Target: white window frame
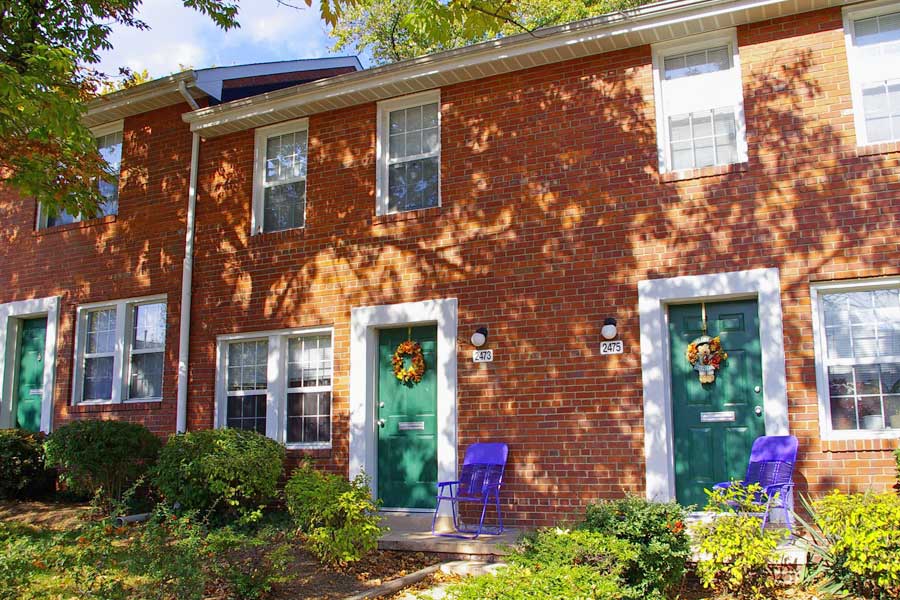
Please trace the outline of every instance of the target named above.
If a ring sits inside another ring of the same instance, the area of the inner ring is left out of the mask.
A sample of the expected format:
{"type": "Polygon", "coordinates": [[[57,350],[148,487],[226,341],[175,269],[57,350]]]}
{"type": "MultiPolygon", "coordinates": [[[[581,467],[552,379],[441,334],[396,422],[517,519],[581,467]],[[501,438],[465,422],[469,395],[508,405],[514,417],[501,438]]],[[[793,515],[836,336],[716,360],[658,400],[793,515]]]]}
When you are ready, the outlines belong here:
{"type": "MultiPolygon", "coordinates": [[[[90,128],[95,139],[99,139],[107,135],[118,132],[124,132],[124,119],[90,128]]],[[[41,230],[48,228],[47,222],[49,215],[40,203],[37,204],[36,229],[41,230]]],[[[73,224],[83,221],[81,214],[74,216],[73,224]]],[[[123,140],[123,151],[124,149],[124,138],[123,140]]],[[[121,168],[119,174],[121,177],[121,168]]]]}
{"type": "Polygon", "coordinates": [[[222,335],[217,337],[216,358],[216,403],[214,419],[214,428],[225,428],[227,421],[227,353],[229,343],[236,342],[268,340],[266,407],[266,436],[277,441],[290,449],[332,449],[334,428],[334,328],[329,326],[323,327],[300,328],[222,335]],[[330,335],[332,351],[332,384],[329,389],[321,388],[302,388],[303,392],[328,391],[332,392],[329,442],[301,443],[287,443],[287,396],[289,392],[288,384],[288,340],[293,337],[330,335]]]}
{"type": "Polygon", "coordinates": [[[900,4],[895,0],[881,0],[879,1],[842,8],[844,35],[850,82],[855,134],[858,147],[881,144],[900,142],[900,138],[868,143],[866,130],[864,106],[862,94],[862,86],[864,82],[860,78],[860,67],[856,66],[861,60],[854,45],[855,31],[855,21],[892,13],[900,12],[900,4]]]}
{"type": "Polygon", "coordinates": [[[824,315],[821,296],[828,293],[839,293],[897,288],[900,284],[900,277],[884,277],[884,278],[813,283],[810,287],[817,391],[819,410],[820,436],[822,440],[893,439],[900,438],[900,430],[836,430],[832,429],[830,399],[827,368],[826,342],[824,332],[824,315]]]}
{"type": "MultiPolygon", "coordinates": [[[[280,181],[272,185],[282,185],[302,181],[307,182],[309,167],[309,123],[308,118],[301,118],[270,126],[257,128],[255,132],[255,142],[251,221],[251,235],[257,235],[277,232],[265,232],[264,227],[264,191],[267,186],[265,179],[265,169],[267,142],[270,137],[304,131],[307,135],[307,172],[303,176],[284,181],[280,181]]],[[[309,199],[308,183],[306,184],[305,193],[303,226],[277,231],[287,231],[306,228],[307,210],[309,199]]]]}
{"type": "MultiPolygon", "coordinates": [[[[168,308],[166,300],[152,299],[129,302],[126,307],[126,334],[124,340],[124,350],[125,370],[123,382],[123,398],[128,402],[162,401],[162,397],[144,397],[130,398],[130,391],[132,356],[146,354],[163,354],[163,365],[161,387],[165,380],[165,356],[166,348],[165,339],[168,335],[168,326],[164,334],[163,347],[161,351],[154,349],[134,349],[134,318],[135,310],[138,306],[154,304],[164,304],[166,309],[166,326],[168,319],[168,308]]],[[[117,327],[118,325],[118,314],[117,316],[117,327]]]]}
{"type": "MultiPolygon", "coordinates": [[[[442,205],[441,182],[442,128],[441,94],[440,89],[436,89],[378,102],[377,107],[376,166],[376,216],[393,214],[388,211],[389,203],[389,168],[390,164],[389,155],[389,118],[390,112],[419,106],[434,103],[438,104],[438,141],[436,151],[404,158],[404,162],[418,159],[438,157],[438,199],[437,206],[427,208],[438,208],[442,205]]],[[[404,212],[411,212],[424,209],[414,209],[407,211],[396,211],[397,213],[404,212]]]]}
{"type": "MultiPolygon", "coordinates": [[[[664,93],[665,82],[663,75],[664,59],[668,56],[727,45],[731,50],[732,66],[726,75],[732,88],[729,92],[732,96],[730,106],[734,106],[735,111],[737,150],[737,161],[729,164],[740,164],[748,161],[748,151],[739,47],[735,27],[708,34],[704,34],[652,45],[652,57],[659,167],[660,173],[676,172],[672,166],[668,117],[665,108],[664,93]]],[[[715,165],[701,168],[716,168],[728,165],[715,165]]],[[[720,106],[709,106],[709,110],[720,106]]]]}
{"type": "MultiPolygon", "coordinates": [[[[71,401],[72,405],[96,405],[151,402],[161,402],[163,397],[129,399],[128,394],[133,325],[133,307],[143,304],[166,303],[167,321],[169,313],[166,295],[155,295],[104,302],[98,302],[79,305],[77,309],[75,339],[72,396],[71,401]],[[112,398],[108,400],[83,400],[83,387],[87,326],[87,314],[102,309],[115,309],[116,315],[115,344],[113,367],[112,398]]],[[[163,381],[165,380],[165,355],[166,349],[164,344],[163,354],[164,358],[163,381]]],[[[166,335],[167,339],[169,334],[167,326],[166,335]]]]}

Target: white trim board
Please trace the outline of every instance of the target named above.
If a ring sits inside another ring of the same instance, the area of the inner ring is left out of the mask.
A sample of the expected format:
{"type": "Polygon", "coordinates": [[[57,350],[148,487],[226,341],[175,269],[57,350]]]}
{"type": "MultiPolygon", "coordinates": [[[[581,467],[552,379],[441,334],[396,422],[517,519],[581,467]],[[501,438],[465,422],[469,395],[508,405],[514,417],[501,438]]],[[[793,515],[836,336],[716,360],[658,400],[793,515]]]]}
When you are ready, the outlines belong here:
{"type": "Polygon", "coordinates": [[[350,388],[349,475],[352,479],[363,471],[371,476],[371,488],[374,496],[377,490],[377,437],[375,417],[378,329],[401,325],[437,324],[437,406],[438,440],[437,457],[439,481],[456,480],[457,464],[457,355],[458,301],[454,298],[397,304],[354,308],[351,312],[350,369],[350,388]]]}
{"type": "Polygon", "coordinates": [[[718,301],[754,297],[758,300],[766,435],[785,435],[789,433],[787,392],[782,321],[781,290],[779,272],[775,267],[725,273],[646,280],[638,282],[642,376],[643,388],[646,479],[646,495],[650,500],[664,501],[675,500],[675,482],[668,329],[668,305],[681,302],[718,301]]]}
{"type": "Polygon", "coordinates": [[[53,394],[55,377],[60,296],[43,298],[0,304],[0,348],[4,349],[3,360],[0,360],[0,428],[12,427],[12,407],[15,384],[14,380],[16,355],[18,351],[18,333],[20,321],[24,318],[46,316],[47,323],[44,359],[43,387],[40,430],[47,433],[52,431],[53,394]]]}

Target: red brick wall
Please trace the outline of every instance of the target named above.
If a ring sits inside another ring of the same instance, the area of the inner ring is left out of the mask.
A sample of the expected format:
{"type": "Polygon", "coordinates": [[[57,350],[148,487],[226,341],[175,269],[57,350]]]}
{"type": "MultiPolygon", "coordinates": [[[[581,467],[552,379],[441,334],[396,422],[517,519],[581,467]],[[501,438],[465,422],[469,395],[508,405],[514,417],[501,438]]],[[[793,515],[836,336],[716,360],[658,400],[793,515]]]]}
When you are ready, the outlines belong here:
{"type": "MultiPolygon", "coordinates": [[[[839,8],[738,28],[750,159],[748,165],[702,171],[680,181],[658,175],[650,50],[649,46],[537,68],[442,89],[442,208],[375,218],[375,104],[310,116],[307,225],[304,230],[249,236],[254,134],[248,131],[202,142],[191,347],[189,428],[213,425],[216,335],[305,326],[335,327],[334,449],[311,453],[333,470],[346,473],[348,463],[349,323],[351,307],[450,297],[459,298],[459,449],[479,440],[503,439],[512,446],[505,510],[520,525],[553,522],[598,497],[644,491],[644,442],[636,282],[644,279],[769,267],[780,268],[791,428],[801,439],[800,489],[819,492],[836,485],[850,490],[891,485],[895,468],[887,448],[897,442],[820,442],[809,296],[810,282],[900,274],[900,145],[863,155],[855,147],[846,60],[839,8]],[[599,356],[599,328],[607,316],[616,316],[627,353],[620,356],[599,356]],[[468,336],[480,325],[488,326],[496,363],[476,365],[469,360],[468,336]]],[[[147,417],[157,430],[173,431],[179,288],[190,137],[175,107],[127,121],[121,211],[116,221],[33,235],[34,205],[0,198],[0,275],[13,284],[0,291],[0,301],[64,294],[56,412],[57,424],[69,418],[73,315],[77,303],[163,292],[169,293],[168,370],[163,403],[102,411],[114,417],[147,417]]]]}
{"type": "Polygon", "coordinates": [[[335,326],[334,450],[315,452],[330,467],[346,472],[348,460],[349,317],[351,307],[449,297],[459,298],[459,448],[486,439],[507,440],[511,446],[506,507],[520,524],[548,523],[596,498],[644,490],[643,423],[636,284],[641,279],[778,266],[782,279],[791,427],[802,440],[801,488],[819,491],[836,484],[849,489],[890,485],[895,469],[881,443],[819,443],[809,292],[811,281],[899,274],[900,153],[859,156],[855,148],[847,70],[840,11],[835,9],[738,28],[750,158],[745,167],[700,172],[696,178],[661,182],[658,176],[650,47],[644,47],[537,68],[442,89],[442,207],[394,217],[374,217],[375,104],[311,116],[306,229],[250,237],[253,135],[251,130],[202,143],[192,367],[191,428],[212,425],[215,336],[226,333],[305,326],[335,326]],[[607,316],[617,316],[627,352],[619,357],[598,356],[599,328],[607,316]],[[496,363],[473,365],[466,339],[479,325],[488,325],[496,363]]]}
{"type": "Polygon", "coordinates": [[[0,295],[0,303],[56,295],[61,296],[53,422],[56,428],[74,418],[111,418],[142,422],[158,434],[168,434],[175,430],[175,406],[181,273],[184,250],[184,215],[186,209],[192,135],[180,115],[190,108],[181,104],[125,120],[118,215],[35,232],[36,206],[34,200],[22,200],[9,190],[0,189],[0,295]],[[100,406],[71,407],[72,370],[76,309],[79,304],[142,296],[167,293],[167,335],[163,401],[100,406]]]}

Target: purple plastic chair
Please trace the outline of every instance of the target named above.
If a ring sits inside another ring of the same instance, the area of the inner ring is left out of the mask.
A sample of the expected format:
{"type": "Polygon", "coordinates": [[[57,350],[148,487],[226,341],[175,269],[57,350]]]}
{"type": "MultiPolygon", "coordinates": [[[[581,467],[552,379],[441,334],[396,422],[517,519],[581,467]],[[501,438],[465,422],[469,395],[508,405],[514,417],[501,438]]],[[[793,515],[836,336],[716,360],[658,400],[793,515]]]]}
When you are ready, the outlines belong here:
{"type": "MultiPolygon", "coordinates": [[[[770,512],[774,509],[783,511],[788,529],[793,535],[793,485],[792,476],[798,453],[798,439],[793,436],[761,436],[754,441],[745,478],[739,484],[746,487],[755,483],[761,486],[762,492],[757,495],[756,501],[762,510],[754,515],[762,516],[762,524],[763,530],[769,520],[770,512]]],[[[731,481],[715,484],[714,489],[724,489],[731,486],[731,481]]]]}
{"type": "Polygon", "coordinates": [[[503,526],[499,500],[499,495],[508,454],[508,446],[504,443],[475,443],[467,448],[460,476],[457,481],[438,482],[437,503],[432,520],[432,534],[438,536],[475,539],[482,533],[497,535],[503,532],[503,526]],[[435,528],[441,504],[445,500],[451,503],[454,529],[458,533],[436,533],[435,528]],[[459,511],[459,503],[481,504],[480,519],[477,528],[465,527],[460,518],[459,511]],[[484,522],[487,508],[492,498],[497,512],[498,524],[496,528],[484,528],[484,522]],[[459,534],[475,534],[469,536],[459,534]]]}

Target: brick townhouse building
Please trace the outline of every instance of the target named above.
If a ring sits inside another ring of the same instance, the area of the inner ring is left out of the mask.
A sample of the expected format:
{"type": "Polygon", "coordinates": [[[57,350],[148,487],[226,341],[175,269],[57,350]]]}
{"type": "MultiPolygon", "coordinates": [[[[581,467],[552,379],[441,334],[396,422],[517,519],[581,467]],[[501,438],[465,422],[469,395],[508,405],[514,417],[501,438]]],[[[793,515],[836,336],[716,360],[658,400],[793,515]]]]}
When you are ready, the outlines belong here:
{"type": "Polygon", "coordinates": [[[755,436],[792,433],[801,440],[796,482],[804,493],[889,487],[896,476],[891,452],[900,436],[900,2],[825,0],[667,0],[632,10],[367,70],[344,58],[181,73],[94,101],[85,116],[120,175],[104,217],[88,220],[48,215],[7,189],[0,198],[1,425],[51,429],[78,418],[130,419],[161,433],[225,426],[253,428],[288,445],[290,457],[312,456],[321,466],[350,476],[365,470],[386,507],[416,511],[433,507],[433,481],[453,478],[465,447],[479,440],[507,441],[510,448],[504,511],[519,525],[546,524],[578,511],[587,501],[629,492],[702,504],[704,485],[741,475],[755,436]],[[685,352],[702,335],[718,336],[727,355],[711,382],[701,383],[685,352]],[[392,358],[405,340],[420,342],[426,364],[420,382],[403,384],[394,375],[392,358]]]}

